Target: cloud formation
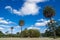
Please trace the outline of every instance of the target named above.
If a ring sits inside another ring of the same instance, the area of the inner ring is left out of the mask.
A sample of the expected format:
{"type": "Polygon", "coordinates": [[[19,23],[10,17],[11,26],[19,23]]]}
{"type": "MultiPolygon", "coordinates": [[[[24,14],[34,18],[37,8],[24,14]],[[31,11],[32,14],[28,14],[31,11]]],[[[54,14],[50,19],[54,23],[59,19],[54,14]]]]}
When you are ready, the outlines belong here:
{"type": "Polygon", "coordinates": [[[0,31],[2,31],[4,34],[6,31],[9,31],[9,34],[11,32],[11,29],[9,28],[14,27],[13,31],[15,33],[18,32],[20,30],[20,26],[14,22],[13,22],[8,19],[7,20],[2,17],[0,17],[0,31]],[[18,31],[15,31],[15,30],[18,30],[18,31]],[[19,30],[18,29],[19,29],[19,30]]]}
{"type": "Polygon", "coordinates": [[[36,27],[33,25],[32,25],[26,29],[29,29],[27,30],[31,29],[35,29],[40,30],[40,28],[36,27]]]}
{"type": "Polygon", "coordinates": [[[0,31],[5,29],[1,27],[0,26],[0,31]]]}
{"type": "Polygon", "coordinates": [[[46,26],[49,21],[50,23],[50,20],[41,19],[37,20],[37,22],[35,24],[35,26],[46,26]]]}
{"type": "Polygon", "coordinates": [[[4,18],[0,18],[0,24],[9,24],[14,23],[12,21],[4,20],[4,18]]]}
{"type": "Polygon", "coordinates": [[[38,6],[37,3],[42,2],[49,1],[47,0],[26,0],[22,7],[20,7],[22,8],[18,10],[14,9],[10,6],[6,6],[5,9],[7,9],[11,12],[15,14],[23,16],[26,15],[35,15],[39,13],[39,9],[40,9],[42,8],[38,6]]]}

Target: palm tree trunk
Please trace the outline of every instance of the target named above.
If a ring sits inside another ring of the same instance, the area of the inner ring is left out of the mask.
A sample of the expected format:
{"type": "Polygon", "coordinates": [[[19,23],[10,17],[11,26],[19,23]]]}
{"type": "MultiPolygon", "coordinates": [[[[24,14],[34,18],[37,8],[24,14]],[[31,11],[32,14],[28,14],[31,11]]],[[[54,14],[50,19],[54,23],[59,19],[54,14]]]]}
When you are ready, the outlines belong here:
{"type": "MultiPolygon", "coordinates": [[[[55,27],[51,27],[53,32],[54,37],[52,38],[56,39],[56,36],[55,27]]],[[[53,18],[50,18],[50,22],[52,19],[53,18]]],[[[52,23],[51,26],[53,25],[52,23]]]]}
{"type": "Polygon", "coordinates": [[[11,31],[11,38],[12,36],[12,29],[11,31]]]}
{"type": "Polygon", "coordinates": [[[22,25],[21,27],[21,38],[22,36],[22,25]]]}
{"type": "Polygon", "coordinates": [[[54,39],[56,39],[56,36],[55,27],[53,27],[54,39]]]}

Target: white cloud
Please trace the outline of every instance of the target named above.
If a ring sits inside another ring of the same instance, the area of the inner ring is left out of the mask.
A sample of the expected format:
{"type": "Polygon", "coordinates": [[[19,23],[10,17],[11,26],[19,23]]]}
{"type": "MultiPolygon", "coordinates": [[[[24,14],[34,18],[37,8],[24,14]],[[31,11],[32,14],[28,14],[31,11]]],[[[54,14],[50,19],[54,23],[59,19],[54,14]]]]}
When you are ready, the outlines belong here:
{"type": "Polygon", "coordinates": [[[14,23],[12,21],[4,20],[4,18],[0,18],[0,24],[9,24],[14,23]]]}
{"type": "Polygon", "coordinates": [[[13,10],[11,6],[6,6],[5,9],[6,9],[12,13],[12,9],[13,10]]]}
{"type": "Polygon", "coordinates": [[[46,28],[44,29],[39,30],[42,32],[40,33],[46,33],[44,32],[48,29],[46,28]]]}
{"type": "Polygon", "coordinates": [[[43,33],[48,29],[44,27],[43,28],[32,25],[26,29],[29,29],[27,30],[32,29],[36,29],[40,31],[40,33],[43,33]]]}
{"type": "Polygon", "coordinates": [[[27,30],[31,29],[35,29],[39,30],[41,29],[32,25],[26,29],[29,29],[27,30]]]}
{"type": "Polygon", "coordinates": [[[8,25],[0,24],[0,27],[7,28],[11,27],[8,25]]]}
{"type": "Polygon", "coordinates": [[[1,27],[0,26],[0,31],[5,29],[1,27]]]}
{"type": "MultiPolygon", "coordinates": [[[[4,33],[7,31],[11,32],[10,27],[14,27],[13,31],[16,33],[16,30],[18,30],[19,29],[20,30],[20,26],[18,26],[18,24],[16,24],[15,22],[10,21],[8,18],[7,20],[4,18],[3,17],[0,17],[0,31],[1,31],[4,33]],[[15,31],[14,30],[15,30],[15,31]]],[[[17,31],[18,32],[18,31],[17,31]]]]}
{"type": "Polygon", "coordinates": [[[50,1],[48,0],[27,0],[28,2],[32,2],[37,3],[41,2],[50,1]]]}
{"type": "Polygon", "coordinates": [[[45,21],[45,19],[41,18],[43,19],[36,20],[39,21],[45,21]]]}
{"type": "MultiPolygon", "coordinates": [[[[14,26],[13,33],[14,34],[18,33],[16,32],[21,32],[20,27],[21,26],[16,25],[18,26],[14,26]]],[[[11,29],[10,28],[6,29],[9,31],[9,35],[11,33],[11,29]]]]}
{"type": "Polygon", "coordinates": [[[38,22],[37,23],[36,21],[35,26],[46,26],[49,21],[50,20],[41,19],[37,21],[40,21],[38,22]],[[40,22],[41,20],[43,22],[40,22]]]}
{"type": "MultiPolygon", "coordinates": [[[[6,25],[2,24],[1,26],[0,24],[0,31],[2,31],[4,33],[8,31],[10,35],[11,32],[11,29],[9,28],[13,27],[10,25],[6,25]]],[[[18,26],[13,26],[14,27],[13,31],[13,35],[14,34],[18,32],[20,32],[20,26],[16,25],[18,26]],[[19,29],[19,30],[18,31],[18,29],[19,29]],[[17,30],[17,31],[16,32],[16,30],[17,30]]]]}
{"type": "Polygon", "coordinates": [[[6,6],[5,9],[7,9],[11,11],[12,13],[17,14],[22,16],[25,15],[34,15],[38,14],[39,10],[40,9],[42,8],[38,6],[37,3],[42,2],[49,1],[47,0],[26,0],[22,7],[20,7],[22,8],[18,10],[14,9],[10,6],[6,6]]]}
{"type": "Polygon", "coordinates": [[[35,26],[45,26],[45,23],[35,23],[35,26]]]}
{"type": "MultiPolygon", "coordinates": [[[[0,17],[0,27],[2,27],[5,29],[6,28],[10,28],[11,26],[17,25],[17,24],[13,22],[8,19],[6,20],[2,17],[0,17]],[[14,24],[15,25],[13,25],[13,24],[14,24]]],[[[1,29],[2,29],[3,28],[1,28],[1,29]]]]}
{"type": "Polygon", "coordinates": [[[50,20],[47,20],[42,18],[42,19],[37,20],[37,22],[33,25],[32,25],[26,29],[36,29],[40,30],[41,33],[43,33],[48,29],[44,26],[46,26],[49,21],[50,23],[50,20]],[[43,25],[43,29],[42,27],[43,25]]]}
{"type": "Polygon", "coordinates": [[[2,18],[4,17],[0,17],[0,20],[4,19],[2,18]]]}
{"type": "Polygon", "coordinates": [[[34,15],[38,13],[40,8],[34,3],[32,3],[26,2],[22,8],[21,11],[24,15],[34,15]]]}
{"type": "Polygon", "coordinates": [[[30,27],[27,29],[35,29],[39,30],[39,28],[35,27],[30,27]]]}
{"type": "Polygon", "coordinates": [[[7,24],[10,23],[5,20],[0,20],[0,24],[1,23],[7,24]]]}

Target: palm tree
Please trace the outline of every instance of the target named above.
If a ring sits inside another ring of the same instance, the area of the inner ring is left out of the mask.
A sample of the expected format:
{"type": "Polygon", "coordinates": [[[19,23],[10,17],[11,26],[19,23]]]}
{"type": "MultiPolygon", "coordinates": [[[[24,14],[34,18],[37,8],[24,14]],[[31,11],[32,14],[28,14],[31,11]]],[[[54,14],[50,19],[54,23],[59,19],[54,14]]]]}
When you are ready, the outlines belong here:
{"type": "Polygon", "coordinates": [[[14,28],[13,27],[9,28],[11,29],[11,35],[12,37],[12,33],[14,28]]]}
{"type": "Polygon", "coordinates": [[[24,20],[20,20],[19,22],[19,26],[21,26],[21,38],[22,36],[22,27],[24,24],[24,20]]]}
{"type": "MultiPolygon", "coordinates": [[[[46,6],[44,10],[43,11],[43,16],[44,14],[45,18],[49,18],[50,19],[50,23],[53,23],[52,17],[55,16],[55,10],[50,6],[46,6]]],[[[55,28],[54,30],[52,26],[52,30],[54,31],[54,38],[56,38],[55,28]]]]}
{"type": "Polygon", "coordinates": [[[8,34],[9,31],[4,32],[7,34],[8,34]]]}

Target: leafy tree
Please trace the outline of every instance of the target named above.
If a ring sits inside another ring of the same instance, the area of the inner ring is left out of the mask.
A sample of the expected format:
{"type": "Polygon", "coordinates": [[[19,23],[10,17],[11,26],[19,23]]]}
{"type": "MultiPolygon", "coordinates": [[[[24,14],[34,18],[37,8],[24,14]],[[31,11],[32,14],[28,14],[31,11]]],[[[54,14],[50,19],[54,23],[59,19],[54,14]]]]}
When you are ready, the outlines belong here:
{"type": "Polygon", "coordinates": [[[40,32],[37,30],[35,29],[31,29],[27,31],[29,31],[29,36],[32,37],[40,37],[40,32]]]}
{"type": "Polygon", "coordinates": [[[60,37],[60,27],[59,25],[56,29],[56,35],[60,37]]]}
{"type": "Polygon", "coordinates": [[[4,35],[1,30],[0,32],[0,37],[3,37],[4,35]]]}
{"type": "Polygon", "coordinates": [[[23,32],[22,30],[22,37],[28,37],[29,35],[28,34],[28,30],[26,28],[23,32]]]}
{"type": "Polygon", "coordinates": [[[40,32],[39,31],[35,29],[36,30],[32,29],[28,29],[30,30],[24,29],[26,30],[22,31],[22,37],[40,37],[40,32]]]}
{"type": "Polygon", "coordinates": [[[53,37],[53,32],[49,30],[46,30],[44,36],[47,37],[53,37]]]}
{"type": "Polygon", "coordinates": [[[60,25],[59,21],[56,21],[56,22],[52,24],[54,25],[50,25],[50,23],[47,25],[49,25],[48,30],[45,31],[44,36],[47,37],[53,37],[53,30],[51,30],[52,28],[51,27],[53,26],[55,28],[56,36],[59,37],[60,37],[60,27],[59,23],[60,25]]]}

